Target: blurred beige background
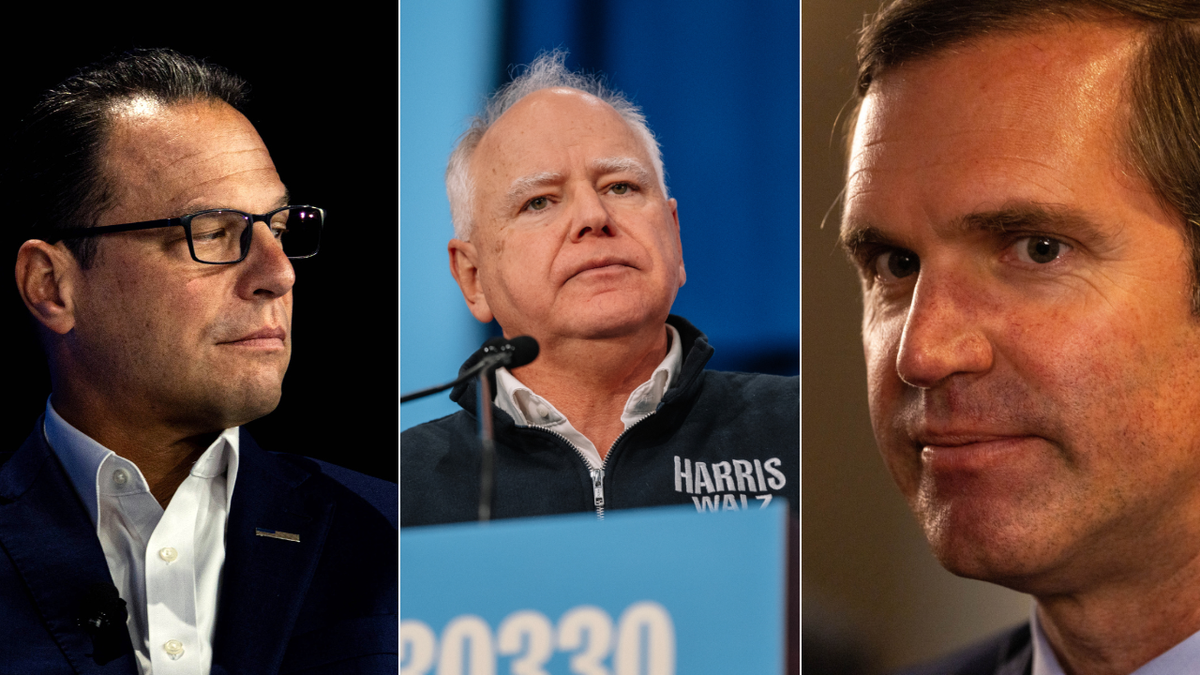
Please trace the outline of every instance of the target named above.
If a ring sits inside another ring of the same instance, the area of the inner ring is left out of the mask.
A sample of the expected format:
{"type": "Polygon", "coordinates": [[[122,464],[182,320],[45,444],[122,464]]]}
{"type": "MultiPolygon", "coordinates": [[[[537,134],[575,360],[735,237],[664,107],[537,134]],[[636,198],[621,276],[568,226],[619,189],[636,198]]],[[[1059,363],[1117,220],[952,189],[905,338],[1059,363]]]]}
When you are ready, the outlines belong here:
{"type": "Polygon", "coordinates": [[[856,635],[879,669],[888,669],[929,659],[1028,618],[1030,598],[986,583],[959,579],[944,571],[928,551],[923,537],[877,454],[868,420],[859,327],[858,281],[836,244],[840,212],[834,207],[823,230],[820,223],[841,189],[843,165],[840,112],[850,99],[854,77],[854,34],[879,0],[802,0],[802,459],[802,570],[805,629],[856,635]]]}

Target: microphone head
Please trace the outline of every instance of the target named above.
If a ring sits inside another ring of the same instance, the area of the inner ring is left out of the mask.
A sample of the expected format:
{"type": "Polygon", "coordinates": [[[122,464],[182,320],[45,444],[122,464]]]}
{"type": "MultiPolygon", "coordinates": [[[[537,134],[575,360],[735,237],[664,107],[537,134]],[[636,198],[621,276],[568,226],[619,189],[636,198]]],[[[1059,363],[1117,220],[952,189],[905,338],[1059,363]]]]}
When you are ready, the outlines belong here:
{"type": "Polygon", "coordinates": [[[507,366],[509,368],[517,368],[528,364],[535,360],[539,353],[539,346],[536,340],[530,336],[518,336],[509,341],[509,345],[512,349],[512,355],[507,366]]]}

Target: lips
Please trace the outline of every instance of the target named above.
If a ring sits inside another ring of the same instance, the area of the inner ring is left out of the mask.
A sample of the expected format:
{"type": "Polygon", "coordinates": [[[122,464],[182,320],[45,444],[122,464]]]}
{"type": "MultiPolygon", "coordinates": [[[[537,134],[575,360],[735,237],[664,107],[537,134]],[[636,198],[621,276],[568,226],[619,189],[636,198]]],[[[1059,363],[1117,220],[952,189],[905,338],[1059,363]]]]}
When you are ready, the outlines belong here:
{"type": "Polygon", "coordinates": [[[1044,445],[1045,440],[1038,436],[1017,434],[965,432],[952,432],[948,433],[923,434],[914,439],[914,443],[919,450],[922,465],[936,473],[959,472],[975,472],[1003,466],[1017,461],[1021,455],[1035,450],[1044,445]]]}
{"type": "Polygon", "coordinates": [[[967,446],[975,444],[992,442],[1024,436],[1023,434],[994,433],[990,432],[960,431],[929,432],[928,431],[914,435],[915,441],[919,446],[952,447],[967,446]]]}
{"type": "Polygon", "coordinates": [[[287,334],[285,329],[281,327],[267,326],[246,334],[232,340],[224,341],[218,344],[227,344],[236,346],[261,347],[272,347],[281,346],[285,343],[287,334]]]}
{"type": "Polygon", "coordinates": [[[634,267],[627,259],[614,256],[605,256],[591,259],[577,266],[569,273],[568,278],[572,278],[593,270],[599,270],[610,267],[634,267]]]}

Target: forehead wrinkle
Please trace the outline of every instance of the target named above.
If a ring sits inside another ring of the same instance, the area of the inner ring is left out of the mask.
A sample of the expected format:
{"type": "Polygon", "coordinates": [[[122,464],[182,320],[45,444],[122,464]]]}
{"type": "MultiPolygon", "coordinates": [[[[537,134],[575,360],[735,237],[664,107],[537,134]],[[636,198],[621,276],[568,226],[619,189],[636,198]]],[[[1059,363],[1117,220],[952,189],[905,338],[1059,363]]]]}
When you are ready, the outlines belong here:
{"type": "MultiPolygon", "coordinates": [[[[215,182],[220,182],[230,177],[248,173],[257,173],[263,171],[263,167],[248,169],[197,183],[189,184],[164,202],[170,204],[183,201],[186,194],[215,182]]],[[[190,212],[212,209],[233,208],[227,203],[215,203],[206,201],[190,207],[190,212]]],[[[276,199],[274,203],[278,206],[287,206],[290,200],[290,194],[285,186],[284,190],[280,198],[276,199]]]]}
{"type": "Polygon", "coordinates": [[[256,174],[271,170],[273,173],[274,167],[261,166],[263,167],[255,167],[216,176],[207,180],[189,184],[185,191],[191,191],[199,188],[203,188],[214,183],[221,183],[244,174],[256,174]]]}
{"type": "Polygon", "coordinates": [[[255,153],[270,154],[265,147],[251,147],[240,150],[224,150],[218,155],[208,155],[199,149],[183,155],[178,156],[163,164],[161,168],[169,168],[181,162],[199,157],[201,162],[209,162],[225,160],[233,156],[243,155],[249,153],[255,153]]]}

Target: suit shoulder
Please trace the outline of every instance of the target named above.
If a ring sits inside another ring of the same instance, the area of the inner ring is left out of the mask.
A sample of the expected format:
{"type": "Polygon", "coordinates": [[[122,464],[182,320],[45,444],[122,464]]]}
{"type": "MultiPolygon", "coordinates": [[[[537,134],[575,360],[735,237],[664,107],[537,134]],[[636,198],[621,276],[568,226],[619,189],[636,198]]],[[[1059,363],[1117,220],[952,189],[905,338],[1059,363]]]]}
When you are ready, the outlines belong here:
{"type": "Polygon", "coordinates": [[[272,456],[306,472],[320,480],[326,481],[334,492],[339,492],[353,501],[364,502],[385,517],[393,527],[397,527],[398,519],[398,487],[396,483],[371,476],[318,459],[291,454],[272,452],[272,456]]]}
{"type": "Polygon", "coordinates": [[[898,671],[892,675],[1024,675],[1032,656],[1029,624],[1024,624],[991,637],[957,652],[932,662],[898,671]]]}

